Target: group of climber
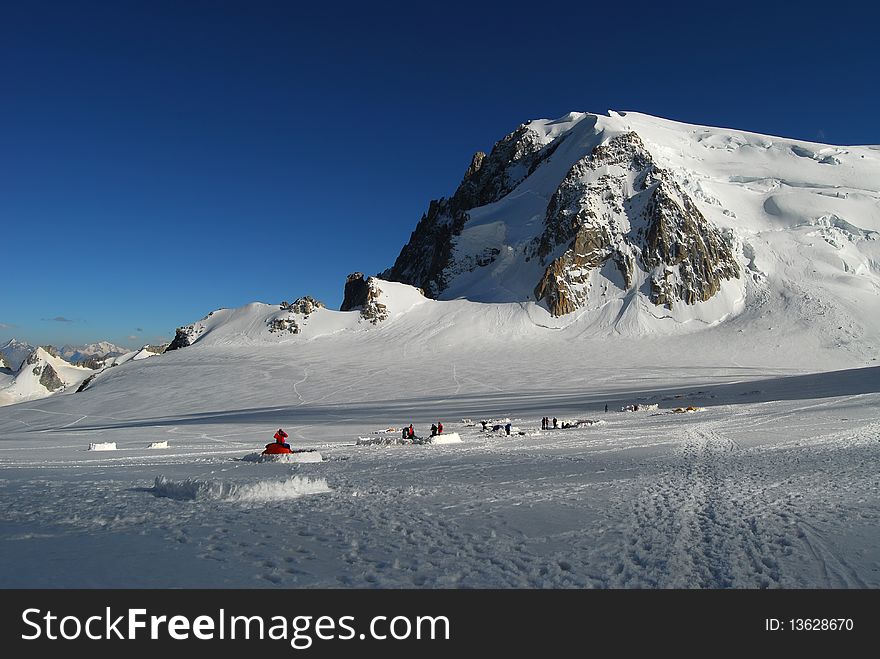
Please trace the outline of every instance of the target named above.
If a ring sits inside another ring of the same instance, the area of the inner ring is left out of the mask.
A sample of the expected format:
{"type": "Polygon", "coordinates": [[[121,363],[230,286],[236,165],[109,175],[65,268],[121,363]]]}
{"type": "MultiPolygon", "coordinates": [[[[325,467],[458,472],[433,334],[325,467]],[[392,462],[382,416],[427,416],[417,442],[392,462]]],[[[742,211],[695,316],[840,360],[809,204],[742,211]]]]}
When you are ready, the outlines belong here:
{"type": "Polygon", "coordinates": [[[557,428],[559,427],[558,423],[558,419],[554,417],[552,420],[552,427],[551,424],[551,419],[548,417],[542,417],[542,425],[541,430],[547,430],[553,428],[557,428]]]}
{"type": "MultiPolygon", "coordinates": [[[[404,427],[402,431],[402,439],[412,439],[416,438],[413,425],[411,423],[408,427],[404,427]]],[[[443,426],[442,422],[435,423],[437,424],[432,424],[431,429],[431,437],[442,434],[443,430],[443,426]]]]}
{"type": "Polygon", "coordinates": [[[512,426],[510,422],[506,423],[505,425],[499,424],[494,424],[491,428],[487,425],[491,422],[482,419],[481,423],[483,431],[488,432],[491,430],[493,432],[498,432],[502,430],[509,436],[511,433],[512,426]]]}

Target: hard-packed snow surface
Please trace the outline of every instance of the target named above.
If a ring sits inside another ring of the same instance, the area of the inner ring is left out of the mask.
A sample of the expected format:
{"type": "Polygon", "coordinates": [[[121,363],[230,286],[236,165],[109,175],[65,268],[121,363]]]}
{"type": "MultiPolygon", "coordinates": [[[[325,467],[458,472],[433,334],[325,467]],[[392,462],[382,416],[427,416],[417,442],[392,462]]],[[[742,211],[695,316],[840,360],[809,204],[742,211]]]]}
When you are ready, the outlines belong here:
{"type": "Polygon", "coordinates": [[[709,340],[718,327],[682,341],[644,342],[635,353],[629,341],[583,341],[578,352],[554,339],[541,343],[473,338],[450,346],[428,326],[420,337],[393,334],[398,350],[390,360],[378,333],[267,347],[195,346],[113,369],[91,389],[0,409],[0,542],[3,546],[2,586],[224,586],[461,587],[880,587],[880,469],[880,368],[871,367],[812,374],[752,355],[749,347],[718,346],[709,340]],[[458,444],[355,446],[359,436],[412,422],[421,437],[438,421],[463,440],[458,444]],[[318,448],[324,461],[311,463],[252,462],[242,459],[261,450],[280,426],[288,432],[293,448],[318,448]],[[542,416],[606,422],[541,432],[542,416]],[[525,435],[482,432],[479,419],[506,419],[525,435]],[[87,451],[89,443],[113,441],[117,451],[87,451]],[[653,411],[616,412],[631,404],[658,405],[653,411]],[[152,441],[168,441],[168,449],[147,449],[152,441]],[[700,411],[675,415],[672,410],[692,406],[700,411]],[[413,367],[402,378],[400,362],[413,367]],[[149,558],[150,570],[135,569],[149,558]]]}
{"type": "MultiPolygon", "coordinates": [[[[437,301],[405,284],[373,279],[370,290],[378,314],[257,303],[214,312],[182,330],[184,347],[143,360],[125,354],[76,393],[70,385],[50,397],[0,407],[0,587],[214,587],[218,586],[417,587],[880,587],[880,311],[877,278],[879,150],[871,147],[834,147],[679,124],[630,113],[602,118],[608,131],[632,129],[713,222],[730,231],[743,275],[696,311],[649,314],[646,299],[608,294],[610,300],[561,317],[521,297],[515,260],[496,259],[462,275],[437,301]],[[280,427],[294,449],[316,449],[321,461],[253,461],[280,427]],[[412,423],[419,438],[438,422],[461,443],[399,443],[402,428],[412,423]],[[508,282],[514,294],[478,301],[508,282]],[[561,428],[541,431],[542,417],[556,418],[561,428]],[[116,443],[115,451],[88,451],[90,444],[116,443]],[[359,438],[395,439],[359,446],[359,438]]],[[[472,222],[516,251],[516,218],[498,208],[475,212],[472,222]]],[[[543,123],[548,136],[576,130],[590,114],[543,123]]],[[[561,159],[577,131],[552,156],[561,159]]]]}

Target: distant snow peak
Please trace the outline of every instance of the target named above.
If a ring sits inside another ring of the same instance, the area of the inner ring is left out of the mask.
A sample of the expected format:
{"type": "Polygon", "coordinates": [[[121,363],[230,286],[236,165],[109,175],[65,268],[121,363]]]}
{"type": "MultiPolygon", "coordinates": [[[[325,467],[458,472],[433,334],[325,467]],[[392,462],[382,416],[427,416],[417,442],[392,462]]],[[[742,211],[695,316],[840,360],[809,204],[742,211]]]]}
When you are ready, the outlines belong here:
{"type": "Polygon", "coordinates": [[[0,405],[38,399],[64,391],[73,386],[79,386],[81,382],[95,372],[90,369],[70,364],[60,357],[51,346],[34,348],[24,360],[12,379],[0,391],[0,405]]]}
{"type": "Polygon", "coordinates": [[[34,346],[28,343],[12,338],[7,341],[2,345],[0,345],[0,352],[8,368],[14,371],[18,371],[26,358],[35,350],[34,346]]]}
{"type": "Polygon", "coordinates": [[[125,354],[128,350],[112,343],[108,341],[100,341],[80,346],[66,345],[56,351],[60,356],[71,363],[76,363],[100,360],[125,354]]]}
{"type": "Polygon", "coordinates": [[[37,348],[25,362],[25,366],[32,367],[32,374],[39,377],[38,383],[50,392],[54,392],[64,387],[64,383],[60,378],[47,357],[48,353],[44,353],[42,348],[37,348]]]}

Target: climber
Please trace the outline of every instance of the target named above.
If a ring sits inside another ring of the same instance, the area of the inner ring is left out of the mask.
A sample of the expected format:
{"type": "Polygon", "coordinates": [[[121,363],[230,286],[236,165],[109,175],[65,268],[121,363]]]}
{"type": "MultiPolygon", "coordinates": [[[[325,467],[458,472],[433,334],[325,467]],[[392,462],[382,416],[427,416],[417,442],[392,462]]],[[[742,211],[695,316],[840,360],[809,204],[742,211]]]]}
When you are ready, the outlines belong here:
{"type": "Polygon", "coordinates": [[[275,432],[274,438],[278,444],[287,449],[290,450],[291,448],[289,444],[284,441],[290,436],[286,433],[280,427],[276,433],[275,432]]]}

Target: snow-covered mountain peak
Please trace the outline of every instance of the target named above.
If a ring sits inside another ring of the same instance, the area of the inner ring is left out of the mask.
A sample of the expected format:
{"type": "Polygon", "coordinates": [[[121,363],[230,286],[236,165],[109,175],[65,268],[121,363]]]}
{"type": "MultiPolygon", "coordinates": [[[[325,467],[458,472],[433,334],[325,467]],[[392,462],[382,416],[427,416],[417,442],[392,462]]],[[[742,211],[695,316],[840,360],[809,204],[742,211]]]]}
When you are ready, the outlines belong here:
{"type": "Polygon", "coordinates": [[[878,287],[877,249],[871,238],[880,227],[880,156],[870,147],[837,147],[735,130],[691,125],[633,112],[610,112],[606,115],[572,112],[558,119],[529,121],[498,142],[488,155],[477,153],[454,196],[433,201],[392,267],[380,276],[418,286],[431,298],[540,304],[552,315],[596,320],[613,316],[612,329],[638,332],[661,327],[654,320],[719,322],[740,313],[749,301],[766,299],[770,288],[788,278],[802,280],[801,268],[812,261],[822,262],[829,278],[816,283],[833,289],[838,278],[856,277],[855,287],[878,287]],[[768,284],[768,275],[793,267],[797,269],[768,284]]]}
{"type": "Polygon", "coordinates": [[[35,347],[29,343],[12,338],[0,345],[0,353],[3,356],[8,368],[17,371],[25,359],[34,351],[35,347]]]}
{"type": "Polygon", "coordinates": [[[53,354],[50,350],[40,346],[31,351],[12,378],[5,381],[0,389],[0,405],[41,398],[64,391],[79,384],[96,371],[91,369],[70,364],[62,358],[53,354]]]}

